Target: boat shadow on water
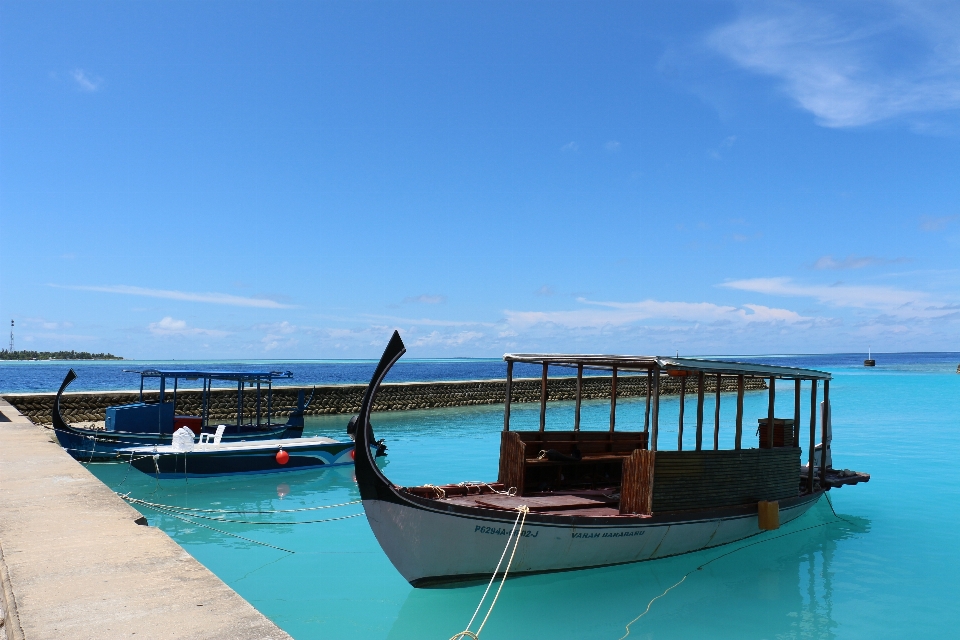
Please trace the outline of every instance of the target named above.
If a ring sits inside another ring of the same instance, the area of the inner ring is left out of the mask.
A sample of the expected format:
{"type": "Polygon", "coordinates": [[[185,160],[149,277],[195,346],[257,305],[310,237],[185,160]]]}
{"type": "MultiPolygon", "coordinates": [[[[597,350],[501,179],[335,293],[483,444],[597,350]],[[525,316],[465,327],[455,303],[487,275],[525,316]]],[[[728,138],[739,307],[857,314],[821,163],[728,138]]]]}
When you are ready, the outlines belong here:
{"type": "MultiPolygon", "coordinates": [[[[871,522],[866,518],[841,514],[837,518],[824,498],[806,515],[780,528],[736,543],[671,558],[612,567],[509,578],[483,631],[494,637],[609,638],[645,638],[668,637],[726,637],[829,638],[837,635],[838,625],[832,615],[834,589],[834,558],[843,541],[869,533],[871,522]]],[[[448,638],[464,628],[486,588],[486,583],[465,587],[454,588],[411,589],[387,638],[394,640],[429,637],[448,638]]],[[[500,581],[496,580],[476,620],[481,621],[500,581]]]]}

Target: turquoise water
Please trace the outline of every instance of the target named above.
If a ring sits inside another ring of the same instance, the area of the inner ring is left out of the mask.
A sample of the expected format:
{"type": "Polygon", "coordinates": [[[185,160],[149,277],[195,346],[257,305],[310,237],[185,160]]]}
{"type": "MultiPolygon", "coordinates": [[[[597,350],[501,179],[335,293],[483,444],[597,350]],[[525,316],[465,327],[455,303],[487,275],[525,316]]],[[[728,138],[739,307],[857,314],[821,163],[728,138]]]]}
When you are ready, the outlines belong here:
{"type": "MultiPolygon", "coordinates": [[[[510,579],[481,637],[620,638],[653,598],[688,575],[630,627],[630,638],[954,637],[960,627],[960,555],[955,547],[960,511],[960,379],[953,363],[866,368],[833,366],[834,465],[872,473],[871,483],[830,491],[838,520],[825,500],[792,524],[743,542],[695,554],[634,565],[510,579]]],[[[399,576],[380,549],[363,516],[304,524],[235,524],[187,518],[188,522],[142,508],[152,526],[158,526],[294,638],[448,638],[467,625],[484,587],[414,590],[399,576]]],[[[385,474],[399,484],[495,479],[502,414],[500,406],[376,414],[373,427],[390,445],[385,474]]],[[[351,468],[244,478],[157,482],[121,464],[88,467],[110,486],[152,502],[207,509],[261,511],[308,508],[357,500],[351,468]]],[[[227,516],[257,522],[304,522],[362,513],[358,504],[329,509],[227,516]]],[[[678,400],[663,400],[660,448],[676,447],[678,400]]],[[[619,400],[617,418],[618,429],[642,428],[643,402],[619,400]]],[[[606,429],[609,423],[608,402],[585,402],[583,428],[606,429]]],[[[348,417],[310,419],[307,432],[340,436],[348,417]]],[[[732,444],[734,396],[723,396],[721,446],[732,444]]],[[[514,428],[537,425],[539,406],[527,404],[514,407],[514,428]]],[[[572,403],[560,403],[548,413],[548,428],[561,428],[572,421],[572,403]]],[[[747,393],[745,414],[752,420],[766,415],[766,394],[747,393]]],[[[778,392],[778,415],[793,416],[792,385],[778,392]]],[[[696,402],[688,399],[685,446],[692,446],[696,402]]],[[[805,389],[802,421],[808,423],[809,398],[805,389]]],[[[752,430],[745,429],[745,445],[757,442],[752,430]]],[[[712,429],[712,403],[707,402],[706,423],[712,429]]]]}

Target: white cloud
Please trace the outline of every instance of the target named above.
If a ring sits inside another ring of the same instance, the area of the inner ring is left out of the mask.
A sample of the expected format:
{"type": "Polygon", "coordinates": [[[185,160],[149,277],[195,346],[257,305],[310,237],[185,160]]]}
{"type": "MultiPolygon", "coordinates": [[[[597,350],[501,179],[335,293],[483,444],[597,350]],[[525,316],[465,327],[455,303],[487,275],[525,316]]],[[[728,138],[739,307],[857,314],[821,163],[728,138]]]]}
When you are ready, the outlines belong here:
{"type": "Polygon", "coordinates": [[[612,140],[605,143],[604,147],[607,151],[612,153],[619,151],[621,145],[619,141],[612,140]]]}
{"type": "Polygon", "coordinates": [[[887,259],[873,256],[857,256],[852,254],[841,260],[836,260],[830,255],[822,256],[813,264],[813,268],[817,270],[845,270],[858,269],[873,266],[877,266],[907,262],[906,258],[887,259]]]}
{"type": "Polygon", "coordinates": [[[405,297],[402,301],[403,304],[411,303],[434,304],[440,304],[446,302],[447,298],[445,295],[436,295],[423,294],[416,296],[411,296],[405,297]]]}
{"type": "Polygon", "coordinates": [[[920,225],[921,230],[931,232],[941,231],[945,229],[953,222],[957,220],[960,216],[954,215],[950,216],[933,217],[929,216],[921,216],[920,225]]]}
{"type": "Polygon", "coordinates": [[[579,150],[579,146],[575,141],[571,141],[561,147],[561,152],[575,152],[579,150]]]}
{"type": "Polygon", "coordinates": [[[411,345],[413,347],[436,346],[459,346],[477,342],[484,337],[484,333],[473,331],[462,331],[451,334],[445,334],[437,331],[434,331],[429,334],[415,339],[411,345]]]}
{"type": "Polygon", "coordinates": [[[877,310],[895,317],[930,318],[940,317],[957,313],[950,301],[937,299],[927,292],[900,289],[896,287],[837,283],[832,285],[795,283],[792,279],[784,277],[775,278],[757,278],[732,281],[720,285],[728,288],[770,295],[813,298],[822,303],[837,307],[846,307],[872,309],[877,310]]]}
{"type": "Polygon", "coordinates": [[[890,0],[868,3],[849,1],[832,2],[784,2],[747,4],[738,19],[714,31],[708,38],[708,44],[744,68],[779,80],[783,90],[802,108],[814,114],[820,124],[830,127],[860,126],[903,115],[960,108],[960,3],[890,0]]]}
{"type": "Polygon", "coordinates": [[[173,290],[161,290],[122,285],[104,286],[79,286],[50,284],[50,286],[62,289],[111,293],[195,302],[199,302],[232,306],[263,308],[295,308],[291,305],[285,305],[270,299],[238,296],[221,293],[198,293],[173,290]]]}
{"type": "Polygon", "coordinates": [[[77,68],[70,73],[72,77],[81,90],[88,92],[95,92],[99,89],[103,82],[102,78],[92,76],[82,69],[77,68]]]}
{"type": "Polygon", "coordinates": [[[571,329],[599,329],[620,327],[648,320],[659,319],[689,323],[737,323],[741,324],[760,323],[813,323],[819,319],[802,316],[794,311],[750,304],[740,307],[719,305],[707,302],[683,302],[648,300],[636,302],[594,302],[582,298],[577,301],[589,307],[580,309],[557,311],[505,311],[507,324],[515,328],[524,329],[538,325],[549,324],[571,329]]]}
{"type": "Polygon", "coordinates": [[[153,334],[159,336],[189,336],[204,335],[212,337],[225,337],[229,332],[189,327],[185,321],[166,316],[158,322],[150,323],[147,329],[153,334]]]}

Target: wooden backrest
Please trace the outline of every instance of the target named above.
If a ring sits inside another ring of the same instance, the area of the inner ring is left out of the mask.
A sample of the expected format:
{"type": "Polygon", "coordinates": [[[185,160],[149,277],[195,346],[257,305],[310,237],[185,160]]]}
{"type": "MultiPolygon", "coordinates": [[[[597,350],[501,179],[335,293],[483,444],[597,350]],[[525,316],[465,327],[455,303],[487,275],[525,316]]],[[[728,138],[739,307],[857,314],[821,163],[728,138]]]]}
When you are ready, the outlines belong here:
{"type": "Polygon", "coordinates": [[[526,445],[526,453],[528,457],[536,457],[540,451],[551,449],[569,455],[575,446],[583,455],[609,453],[630,454],[634,449],[647,449],[647,434],[642,432],[577,431],[511,431],[518,439],[526,445]]]}
{"type": "Polygon", "coordinates": [[[517,431],[502,431],[501,436],[501,444],[498,479],[507,489],[516,488],[520,494],[523,491],[526,459],[526,446],[517,431]]]}

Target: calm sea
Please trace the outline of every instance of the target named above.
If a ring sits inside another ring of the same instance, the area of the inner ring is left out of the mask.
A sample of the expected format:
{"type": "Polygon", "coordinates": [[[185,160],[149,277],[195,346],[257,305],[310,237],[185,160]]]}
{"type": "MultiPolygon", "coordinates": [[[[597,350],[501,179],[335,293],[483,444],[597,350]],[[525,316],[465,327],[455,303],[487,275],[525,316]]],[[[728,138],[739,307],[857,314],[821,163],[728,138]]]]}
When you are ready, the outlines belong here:
{"type": "MultiPolygon", "coordinates": [[[[749,360],[818,368],[832,372],[835,465],[872,473],[871,483],[830,491],[838,519],[825,499],[794,523],[743,542],[685,556],[631,565],[508,580],[482,638],[621,638],[652,600],[693,570],[688,578],[654,603],[630,628],[630,638],[831,638],[953,637],[960,627],[960,552],[955,548],[960,519],[960,376],[955,373],[960,354],[876,354],[877,368],[860,367],[863,356],[774,356],[749,360]]],[[[151,502],[201,509],[244,510],[246,524],[167,516],[143,507],[142,513],[297,640],[338,638],[447,639],[467,625],[484,587],[414,590],[404,582],[381,550],[362,515],[320,523],[316,521],[363,514],[359,504],[318,510],[312,508],[357,500],[351,468],[243,478],[158,482],[120,463],[88,466],[109,486],[151,502]],[[312,509],[278,514],[273,510],[312,509]]],[[[373,428],[390,446],[385,474],[399,484],[488,480],[496,477],[501,407],[491,406],[377,414],[373,428]]],[[[401,365],[391,379],[481,378],[502,376],[502,364],[495,361],[447,361],[401,365]]],[[[48,390],[63,372],[63,364],[0,365],[4,389],[48,390]]],[[[362,381],[371,363],[298,363],[297,382],[362,381]]],[[[618,403],[618,429],[642,426],[642,402],[626,399],[618,403]]],[[[666,398],[662,410],[661,443],[676,442],[677,398],[666,398]]],[[[341,437],[348,417],[310,418],[307,432],[341,437]]],[[[607,428],[607,402],[585,402],[583,428],[607,428]]],[[[724,396],[721,409],[723,445],[732,443],[735,398],[724,396]]],[[[548,428],[569,428],[573,405],[559,403],[548,411],[548,428]]],[[[513,409],[517,427],[537,424],[538,406],[525,403],[513,409]]],[[[751,418],[766,416],[766,395],[748,392],[744,409],[751,418]]],[[[778,394],[778,413],[792,415],[792,393],[778,394]]],[[[133,387],[116,383],[119,373],[103,373],[104,388],[133,387]]],[[[98,372],[130,365],[85,364],[98,372]]]]}

